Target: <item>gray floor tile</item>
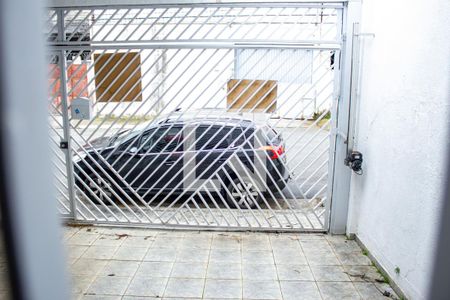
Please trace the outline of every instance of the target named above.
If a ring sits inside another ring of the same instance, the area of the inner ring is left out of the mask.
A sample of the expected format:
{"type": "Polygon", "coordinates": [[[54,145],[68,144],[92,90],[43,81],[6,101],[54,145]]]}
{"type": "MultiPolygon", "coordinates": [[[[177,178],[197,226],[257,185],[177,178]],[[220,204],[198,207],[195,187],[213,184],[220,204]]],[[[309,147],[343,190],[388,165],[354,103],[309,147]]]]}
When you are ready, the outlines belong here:
{"type": "Polygon", "coordinates": [[[184,297],[186,298],[191,297],[196,297],[201,298],[203,293],[203,289],[205,280],[203,279],[188,279],[174,278],[170,278],[164,295],[165,298],[184,297]]]}
{"type": "Polygon", "coordinates": [[[393,299],[391,298],[383,295],[384,289],[378,289],[375,285],[375,284],[368,282],[355,282],[354,285],[357,290],[363,299],[368,300],[380,300],[393,299]]]}
{"type": "Polygon", "coordinates": [[[242,263],[245,264],[274,264],[274,260],[272,251],[244,251],[243,249],[242,254],[242,263]]]}
{"type": "Polygon", "coordinates": [[[93,244],[93,245],[98,246],[113,246],[117,247],[121,245],[127,237],[126,236],[107,234],[103,234],[99,236],[99,237],[93,244]]]}
{"type": "Polygon", "coordinates": [[[102,295],[122,295],[124,294],[131,279],[131,277],[127,277],[105,276],[98,276],[93,282],[87,290],[87,294],[102,295]]]}
{"type": "Polygon", "coordinates": [[[86,250],[82,256],[82,258],[91,259],[111,259],[118,248],[115,246],[91,246],[86,250]]]}
{"type": "Polygon", "coordinates": [[[279,280],[284,280],[305,281],[314,281],[314,278],[309,266],[307,265],[299,265],[279,264],[281,265],[276,265],[279,280]]]}
{"type": "Polygon", "coordinates": [[[227,250],[215,249],[211,249],[210,255],[210,259],[209,260],[213,262],[222,262],[237,263],[241,263],[241,254],[240,250],[231,250],[225,249],[227,250]]]}
{"type": "Polygon", "coordinates": [[[205,278],[206,276],[207,265],[206,263],[194,262],[187,262],[189,263],[181,262],[176,262],[174,265],[171,275],[171,277],[176,278],[205,278]]]}
{"type": "Polygon", "coordinates": [[[320,300],[322,299],[320,295],[319,290],[315,282],[297,281],[280,281],[282,295],[284,300],[300,300],[298,299],[305,300],[320,300]]]}
{"type": "Polygon", "coordinates": [[[239,250],[241,246],[241,239],[240,235],[226,234],[222,234],[224,235],[215,235],[213,238],[211,246],[212,249],[224,249],[239,250]]]}
{"type": "Polygon", "coordinates": [[[150,247],[152,248],[149,248],[147,253],[144,258],[144,261],[163,261],[174,262],[176,258],[177,254],[177,250],[175,249],[161,248],[156,248],[150,247]]]}
{"type": "Polygon", "coordinates": [[[179,247],[183,238],[182,237],[170,236],[163,236],[157,235],[153,242],[152,247],[157,248],[164,248],[175,249],[179,247]]]}
{"type": "Polygon", "coordinates": [[[277,281],[251,281],[243,280],[243,299],[281,299],[282,297],[280,289],[279,282],[277,281]]]}
{"type": "Polygon", "coordinates": [[[371,262],[369,258],[361,253],[361,251],[357,251],[359,252],[343,253],[337,253],[337,256],[340,261],[343,265],[363,265],[370,266],[371,262]]]}
{"type": "Polygon", "coordinates": [[[135,273],[139,266],[139,262],[133,261],[112,260],[107,263],[107,264],[100,272],[99,274],[102,275],[128,276],[134,276],[135,273]]]}
{"type": "Polygon", "coordinates": [[[210,250],[208,249],[195,249],[183,248],[182,250],[181,248],[177,254],[177,258],[176,260],[180,262],[206,262],[209,260],[209,256],[210,250]]]}
{"type": "Polygon", "coordinates": [[[313,274],[316,281],[350,281],[350,279],[346,272],[342,266],[311,266],[311,269],[313,274]]]}
{"type": "Polygon", "coordinates": [[[71,265],[70,269],[72,274],[77,275],[95,275],[101,271],[105,266],[107,264],[107,260],[87,259],[80,258],[80,259],[75,262],[75,263],[71,265]]]}
{"type": "Polygon", "coordinates": [[[99,236],[100,235],[94,234],[90,234],[78,232],[71,237],[69,239],[67,242],[68,245],[92,245],[99,236]]]}
{"type": "Polygon", "coordinates": [[[210,249],[211,247],[211,243],[212,239],[211,236],[185,236],[183,240],[181,242],[179,247],[183,249],[210,249]]]}
{"type": "Polygon", "coordinates": [[[169,277],[170,274],[172,270],[173,264],[172,262],[149,262],[143,261],[145,262],[141,262],[135,276],[138,277],[169,277]]]}
{"type": "Polygon", "coordinates": [[[273,252],[276,265],[277,264],[289,264],[306,265],[308,264],[305,255],[301,252],[294,250],[289,249],[277,250],[274,249],[273,252]]]}
{"type": "Polygon", "coordinates": [[[242,284],[240,280],[223,280],[207,279],[205,285],[204,297],[207,298],[233,299],[237,299],[242,297],[242,284]]]}
{"type": "Polygon", "coordinates": [[[149,247],[152,245],[154,238],[153,236],[145,237],[147,236],[129,236],[123,241],[122,246],[131,247],[145,247],[143,248],[149,247]]]}
{"type": "Polygon", "coordinates": [[[367,282],[384,281],[383,276],[377,271],[375,267],[371,266],[343,266],[346,273],[352,281],[358,281],[356,282],[362,281],[367,282]]]}
{"type": "Polygon", "coordinates": [[[305,253],[306,258],[310,266],[317,265],[321,265],[325,266],[330,265],[341,265],[340,261],[337,258],[334,254],[334,253],[325,252],[321,253],[322,252],[319,252],[315,253],[305,253]]]}
{"type": "Polygon", "coordinates": [[[242,265],[242,275],[244,280],[252,280],[256,281],[269,280],[277,280],[277,275],[275,265],[271,264],[244,264],[246,265],[242,265]]]}
{"type": "Polygon", "coordinates": [[[167,284],[168,278],[160,278],[138,277],[133,278],[126,291],[124,295],[131,296],[137,296],[156,297],[161,298],[163,295],[167,284]]]}
{"type": "Polygon", "coordinates": [[[113,256],[113,259],[120,260],[128,260],[139,261],[143,260],[145,255],[147,252],[148,248],[144,247],[135,247],[125,246],[123,245],[117,249],[113,256]]]}
{"type": "Polygon", "coordinates": [[[79,298],[81,300],[121,300],[122,298],[122,296],[117,296],[99,295],[84,295],[79,298]]]}
{"type": "Polygon", "coordinates": [[[356,290],[351,282],[317,282],[320,292],[324,300],[331,299],[361,299],[360,295],[356,290]]]}
{"type": "Polygon", "coordinates": [[[208,267],[207,274],[207,278],[210,279],[241,279],[242,275],[241,274],[241,264],[237,263],[229,263],[213,262],[209,262],[208,267]]]}
{"type": "Polygon", "coordinates": [[[71,288],[72,294],[81,294],[85,293],[95,278],[94,275],[73,275],[71,278],[71,288]]]}
{"type": "Polygon", "coordinates": [[[248,235],[244,236],[243,235],[242,244],[242,249],[245,250],[250,250],[259,251],[270,250],[271,248],[268,236],[267,235],[263,236],[255,236],[255,237],[248,235]]]}
{"type": "Polygon", "coordinates": [[[67,245],[66,248],[67,257],[69,258],[76,259],[80,258],[89,247],[90,246],[82,245],[67,245]]]}

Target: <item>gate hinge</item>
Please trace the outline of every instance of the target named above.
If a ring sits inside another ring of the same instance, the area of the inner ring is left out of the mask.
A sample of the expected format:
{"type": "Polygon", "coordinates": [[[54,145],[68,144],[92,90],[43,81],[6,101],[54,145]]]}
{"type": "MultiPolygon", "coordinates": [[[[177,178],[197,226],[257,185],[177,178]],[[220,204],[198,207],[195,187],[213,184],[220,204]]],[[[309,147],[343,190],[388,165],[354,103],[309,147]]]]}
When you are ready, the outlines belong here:
{"type": "Polygon", "coordinates": [[[343,139],[345,144],[347,144],[348,140],[347,142],[347,135],[343,132],[337,129],[335,129],[333,130],[335,135],[338,136],[339,136],[343,139]]]}

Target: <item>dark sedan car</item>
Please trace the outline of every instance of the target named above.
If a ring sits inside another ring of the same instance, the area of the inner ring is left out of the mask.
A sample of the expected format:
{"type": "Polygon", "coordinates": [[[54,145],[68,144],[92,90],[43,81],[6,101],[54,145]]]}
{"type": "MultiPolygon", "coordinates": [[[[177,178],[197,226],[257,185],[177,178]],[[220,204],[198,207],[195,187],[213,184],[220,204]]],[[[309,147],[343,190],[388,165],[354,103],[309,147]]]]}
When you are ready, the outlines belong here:
{"type": "Polygon", "coordinates": [[[86,196],[95,202],[108,201],[121,195],[121,192],[143,196],[192,194],[193,193],[221,193],[231,207],[250,208],[254,207],[264,194],[279,192],[284,188],[287,180],[286,160],[284,145],[281,135],[267,124],[259,125],[249,120],[221,117],[203,117],[188,119],[165,119],[142,125],[133,130],[123,131],[113,136],[94,140],[84,147],[75,161],[76,183],[86,196]]]}

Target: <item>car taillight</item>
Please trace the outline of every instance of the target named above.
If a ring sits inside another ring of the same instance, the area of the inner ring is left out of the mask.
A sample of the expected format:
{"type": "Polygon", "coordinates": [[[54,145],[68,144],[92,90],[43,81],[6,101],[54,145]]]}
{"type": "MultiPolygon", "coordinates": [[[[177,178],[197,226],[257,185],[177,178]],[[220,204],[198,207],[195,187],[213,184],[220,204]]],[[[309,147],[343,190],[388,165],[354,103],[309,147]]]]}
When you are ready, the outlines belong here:
{"type": "Polygon", "coordinates": [[[281,144],[280,146],[263,146],[259,149],[264,150],[265,150],[269,152],[269,155],[272,160],[277,159],[284,153],[284,148],[281,144]]]}

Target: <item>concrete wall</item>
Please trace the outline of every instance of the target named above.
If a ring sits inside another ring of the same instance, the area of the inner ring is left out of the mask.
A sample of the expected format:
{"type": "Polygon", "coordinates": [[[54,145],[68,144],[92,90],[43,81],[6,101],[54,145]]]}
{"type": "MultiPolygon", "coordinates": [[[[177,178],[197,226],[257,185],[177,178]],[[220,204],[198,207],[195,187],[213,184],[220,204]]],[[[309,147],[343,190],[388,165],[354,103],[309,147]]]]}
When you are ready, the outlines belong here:
{"type": "Polygon", "coordinates": [[[438,221],[445,168],[445,148],[449,143],[449,102],[450,47],[449,38],[450,2],[443,0],[404,0],[400,1],[378,0],[367,0],[362,2],[362,32],[375,33],[375,38],[363,37],[360,90],[358,100],[355,148],[364,154],[364,175],[352,177],[348,229],[349,234],[354,232],[410,299],[425,299],[433,258],[433,248],[438,221]],[[396,274],[395,267],[400,268],[400,273],[396,274]]]}

